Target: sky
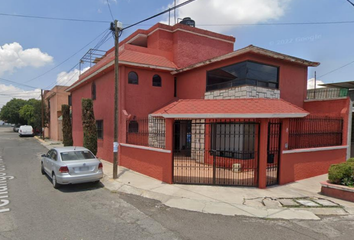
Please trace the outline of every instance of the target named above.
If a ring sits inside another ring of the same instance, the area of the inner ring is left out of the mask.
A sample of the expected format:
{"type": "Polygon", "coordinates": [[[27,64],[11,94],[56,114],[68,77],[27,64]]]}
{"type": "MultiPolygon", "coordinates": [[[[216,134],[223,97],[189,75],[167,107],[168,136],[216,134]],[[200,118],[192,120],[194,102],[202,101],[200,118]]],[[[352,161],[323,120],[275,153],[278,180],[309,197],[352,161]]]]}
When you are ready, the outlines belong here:
{"type": "MultiPolygon", "coordinates": [[[[0,0],[0,108],[14,97],[19,98],[40,98],[40,89],[50,89],[57,84],[64,85],[69,85],[77,79],[80,71],[78,65],[80,58],[91,48],[96,47],[106,32],[108,39],[99,49],[107,50],[114,46],[113,38],[108,32],[109,25],[113,18],[118,20],[127,26],[149,17],[167,9],[175,4],[173,0],[107,0],[92,0],[59,1],[37,0],[0,0]],[[66,21],[8,16],[2,14],[92,20],[101,22],[66,21]],[[109,6],[114,17],[110,15],[109,6]]],[[[251,44],[282,53],[322,63],[319,67],[308,69],[309,87],[313,87],[314,70],[317,74],[318,83],[327,83],[347,81],[354,81],[354,30],[354,7],[345,0],[197,0],[180,8],[176,12],[176,18],[190,17],[196,21],[196,27],[234,36],[236,40],[234,50],[242,48],[251,44]],[[278,25],[282,23],[341,22],[353,20],[353,23],[315,25],[311,24],[278,25]]],[[[138,29],[147,29],[158,22],[174,24],[174,12],[171,12],[171,19],[165,14],[136,26],[123,31],[121,39],[125,38],[138,29]]],[[[82,66],[81,72],[88,69],[89,65],[82,66]]],[[[176,0],[178,4],[186,0],[176,0]]]]}

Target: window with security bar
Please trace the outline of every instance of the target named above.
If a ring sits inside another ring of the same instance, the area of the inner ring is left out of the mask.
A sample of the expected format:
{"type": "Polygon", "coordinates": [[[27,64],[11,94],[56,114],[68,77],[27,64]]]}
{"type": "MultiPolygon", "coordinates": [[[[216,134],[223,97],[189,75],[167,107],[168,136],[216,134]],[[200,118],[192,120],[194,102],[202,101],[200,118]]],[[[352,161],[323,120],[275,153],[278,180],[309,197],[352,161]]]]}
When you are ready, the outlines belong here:
{"type": "Polygon", "coordinates": [[[253,159],[255,150],[255,124],[251,123],[216,123],[212,125],[212,129],[211,146],[212,150],[216,156],[238,159],[253,159]]]}

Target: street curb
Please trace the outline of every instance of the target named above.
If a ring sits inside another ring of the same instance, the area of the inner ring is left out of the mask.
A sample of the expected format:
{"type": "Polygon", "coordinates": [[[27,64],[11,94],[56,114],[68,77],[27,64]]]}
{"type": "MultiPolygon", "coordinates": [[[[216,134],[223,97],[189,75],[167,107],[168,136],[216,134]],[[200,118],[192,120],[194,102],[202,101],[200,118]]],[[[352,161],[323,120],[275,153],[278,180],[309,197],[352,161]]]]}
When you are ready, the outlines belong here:
{"type": "Polygon", "coordinates": [[[119,193],[119,192],[138,196],[159,201],[164,205],[168,207],[184,210],[204,213],[228,216],[237,216],[267,219],[306,220],[321,220],[318,216],[310,211],[303,209],[293,209],[289,208],[273,209],[259,208],[248,206],[215,201],[206,201],[190,199],[181,197],[177,197],[160,193],[153,192],[148,190],[143,190],[127,184],[111,179],[105,174],[104,177],[101,181],[104,185],[106,189],[114,193],[119,193]]]}

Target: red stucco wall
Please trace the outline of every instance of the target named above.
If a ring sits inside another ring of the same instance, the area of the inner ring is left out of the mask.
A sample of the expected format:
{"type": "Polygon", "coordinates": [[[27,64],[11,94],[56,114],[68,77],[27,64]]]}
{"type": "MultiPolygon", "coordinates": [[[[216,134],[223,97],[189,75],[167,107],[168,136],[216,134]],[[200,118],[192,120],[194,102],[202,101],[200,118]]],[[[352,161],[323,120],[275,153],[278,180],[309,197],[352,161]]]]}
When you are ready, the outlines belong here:
{"type": "Polygon", "coordinates": [[[278,60],[254,54],[245,54],[223,61],[215,63],[189,71],[177,75],[177,97],[181,98],[198,99],[203,99],[206,88],[206,72],[217,68],[248,60],[267,64],[279,67],[279,82],[280,96],[281,98],[298,106],[303,107],[303,102],[306,97],[307,85],[307,67],[300,65],[278,60]]]}
{"type": "MultiPolygon", "coordinates": [[[[114,89],[113,84],[114,76],[113,71],[108,73],[95,80],[96,88],[96,100],[93,100],[94,108],[94,114],[96,120],[103,120],[103,126],[104,138],[98,140],[98,151],[97,156],[108,161],[112,161],[113,157],[113,127],[114,89]]],[[[72,92],[72,107],[73,139],[75,146],[83,146],[83,134],[82,129],[81,110],[82,112],[81,103],[81,98],[91,98],[91,82],[72,92]]]]}
{"type": "Polygon", "coordinates": [[[133,170],[162,181],[168,183],[172,183],[172,161],[170,161],[171,157],[171,153],[165,153],[148,150],[141,149],[122,146],[120,146],[120,165],[133,170]]]}
{"type": "Polygon", "coordinates": [[[335,164],[337,163],[344,162],[346,157],[346,149],[341,149],[337,150],[319,151],[314,152],[294,153],[283,154],[282,157],[280,167],[280,184],[284,184],[292,182],[303,179],[312,177],[327,173],[329,168],[331,164],[335,164]]]}

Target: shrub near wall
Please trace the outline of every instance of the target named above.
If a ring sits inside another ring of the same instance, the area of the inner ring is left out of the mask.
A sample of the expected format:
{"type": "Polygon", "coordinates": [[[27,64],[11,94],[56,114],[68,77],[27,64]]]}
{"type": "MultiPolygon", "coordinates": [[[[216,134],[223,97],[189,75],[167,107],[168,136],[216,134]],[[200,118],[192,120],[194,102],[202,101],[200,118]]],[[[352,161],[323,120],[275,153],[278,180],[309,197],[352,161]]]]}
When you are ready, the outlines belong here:
{"type": "Polygon", "coordinates": [[[70,116],[70,109],[69,105],[64,105],[66,104],[62,105],[63,126],[62,130],[63,132],[63,142],[64,146],[73,146],[72,129],[71,121],[70,116]]]}
{"type": "Polygon", "coordinates": [[[352,186],[354,182],[354,162],[351,160],[344,163],[336,164],[330,166],[328,173],[328,178],[330,182],[336,184],[340,184],[348,186],[352,186]]]}
{"type": "Polygon", "coordinates": [[[93,101],[90,99],[82,99],[82,120],[84,137],[83,140],[83,146],[90,150],[93,154],[97,155],[97,132],[96,123],[93,110],[93,101]]]}

